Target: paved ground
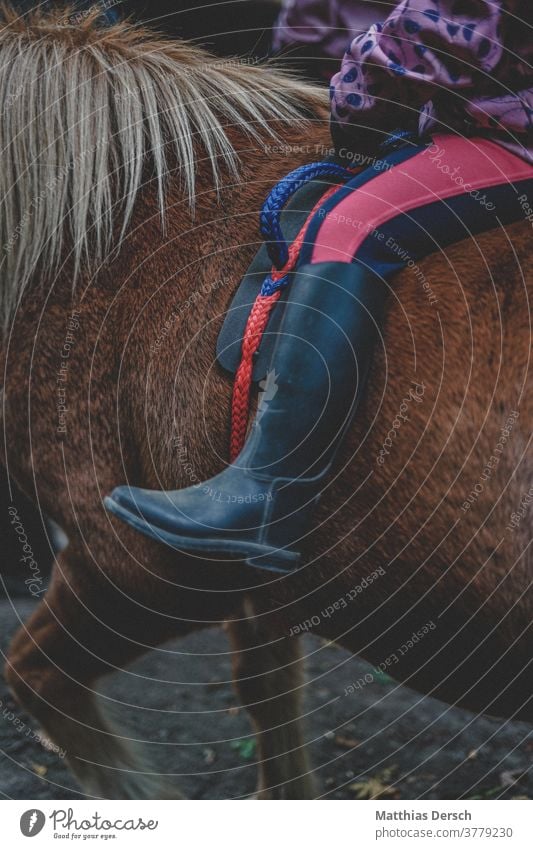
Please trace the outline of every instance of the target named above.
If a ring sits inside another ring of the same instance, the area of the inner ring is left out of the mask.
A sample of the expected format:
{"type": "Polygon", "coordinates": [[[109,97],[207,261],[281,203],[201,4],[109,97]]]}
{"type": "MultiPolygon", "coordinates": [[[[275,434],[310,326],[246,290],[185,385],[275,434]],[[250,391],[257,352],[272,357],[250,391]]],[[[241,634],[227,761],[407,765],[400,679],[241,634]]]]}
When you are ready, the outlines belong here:
{"type": "MultiPolygon", "coordinates": [[[[343,697],[344,686],[369,670],[365,664],[311,636],[306,639],[309,683],[306,696],[307,730],[320,793],[329,798],[352,798],[381,794],[386,798],[533,798],[533,775],[526,776],[533,757],[533,732],[527,725],[480,718],[419,695],[382,677],[353,696],[343,697]]],[[[108,683],[107,693],[122,703],[121,714],[129,731],[148,741],[162,772],[179,773],[178,785],[188,797],[209,799],[242,797],[253,792],[255,780],[254,749],[246,713],[240,711],[229,683],[229,659],[222,655],[226,642],[223,632],[214,630],[168,645],[169,654],[152,654],[108,683]]],[[[59,757],[50,753],[28,732],[35,724],[16,707],[0,679],[0,793],[7,798],[55,799],[76,797],[78,788],[59,757]]],[[[18,597],[0,600],[0,630],[3,650],[18,623],[31,612],[32,602],[18,597]]]]}

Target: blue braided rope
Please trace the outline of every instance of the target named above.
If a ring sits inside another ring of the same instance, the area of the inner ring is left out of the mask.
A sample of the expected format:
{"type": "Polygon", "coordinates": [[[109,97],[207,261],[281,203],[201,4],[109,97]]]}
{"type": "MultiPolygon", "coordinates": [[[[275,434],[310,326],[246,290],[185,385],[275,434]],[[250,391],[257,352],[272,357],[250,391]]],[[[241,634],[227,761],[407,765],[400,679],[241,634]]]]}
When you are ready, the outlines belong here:
{"type": "Polygon", "coordinates": [[[270,273],[265,279],[261,287],[260,292],[261,296],[269,296],[273,294],[279,289],[283,288],[288,284],[289,280],[289,274],[287,274],[275,281],[272,278],[270,273]]]}
{"type": "Polygon", "coordinates": [[[266,244],[270,259],[276,268],[282,268],[288,259],[288,247],[281,228],[280,219],[280,214],[289,198],[306,183],[319,177],[335,177],[345,180],[353,175],[348,169],[334,163],[322,162],[316,162],[301,166],[288,174],[274,186],[265,201],[260,213],[260,232],[266,244]]]}

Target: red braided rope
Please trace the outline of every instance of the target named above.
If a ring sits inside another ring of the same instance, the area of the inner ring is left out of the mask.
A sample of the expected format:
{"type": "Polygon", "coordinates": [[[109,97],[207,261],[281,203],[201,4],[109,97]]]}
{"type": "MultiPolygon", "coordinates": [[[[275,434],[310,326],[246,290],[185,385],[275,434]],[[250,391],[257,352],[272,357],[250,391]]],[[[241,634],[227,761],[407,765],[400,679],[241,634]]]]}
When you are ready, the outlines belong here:
{"type": "Polygon", "coordinates": [[[243,340],[241,359],[235,378],[232,401],[232,417],[230,447],[230,456],[232,462],[240,452],[244,443],[248,424],[250,395],[253,369],[253,356],[259,345],[273,306],[281,295],[281,290],[277,290],[271,295],[266,296],[258,295],[251,310],[247,323],[243,340]]]}
{"type": "MultiPolygon", "coordinates": [[[[230,448],[230,458],[233,462],[242,449],[245,441],[249,416],[250,395],[253,370],[253,357],[258,348],[272,310],[281,295],[281,288],[267,296],[259,294],[254,303],[246,325],[242,346],[241,360],[235,378],[232,400],[230,448]]],[[[339,189],[339,185],[333,185],[321,197],[314,206],[288,250],[288,260],[281,269],[271,269],[271,280],[277,281],[293,270],[296,265],[309,221],[327,199],[339,189]]]]}

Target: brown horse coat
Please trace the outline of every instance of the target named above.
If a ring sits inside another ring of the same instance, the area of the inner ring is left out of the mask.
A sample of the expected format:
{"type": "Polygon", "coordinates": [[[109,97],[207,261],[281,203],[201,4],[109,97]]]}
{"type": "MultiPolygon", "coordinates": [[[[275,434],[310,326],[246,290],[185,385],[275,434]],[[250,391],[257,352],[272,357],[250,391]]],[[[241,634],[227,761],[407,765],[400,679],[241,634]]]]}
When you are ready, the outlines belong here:
{"type": "MultiPolygon", "coordinates": [[[[260,786],[263,797],[311,795],[297,727],[299,692],[297,634],[308,629],[336,641],[419,690],[481,712],[531,719],[531,585],[530,521],[524,498],[531,484],[529,452],[531,409],[530,384],[531,225],[525,221],[435,254],[394,279],[385,327],[365,399],[320,506],[316,530],[306,543],[306,566],[292,576],[274,581],[238,564],[227,565],[180,555],[137,534],[105,513],[101,498],[119,483],[174,489],[213,475],[227,463],[231,382],[214,361],[216,337],[233,292],[258,245],[257,212],[269,187],[291,168],[320,156],[328,141],[327,117],[313,91],[308,93],[313,119],[268,117],[280,136],[276,143],[262,132],[251,139],[244,117],[226,132],[241,160],[239,176],[223,170],[221,193],[214,189],[210,159],[201,144],[196,149],[195,212],[187,204],[178,172],[172,172],[165,192],[166,224],[161,228],[159,185],[151,176],[150,155],[119,252],[104,251],[102,265],[94,269],[82,259],[78,279],[67,228],[58,271],[50,276],[44,259],[37,267],[10,321],[1,356],[4,389],[2,458],[9,474],[67,533],[70,545],[58,557],[50,590],[12,643],[5,671],[13,691],[63,749],[88,793],[114,797],[158,797],[177,794],[140,768],[139,755],[113,734],[94,697],[97,679],[171,637],[230,619],[237,685],[257,727],[263,764],[260,786]]],[[[94,24],[73,48],[62,29],[36,21],[20,36],[32,44],[60,42],[90,58],[94,24]]],[[[171,49],[160,42],[132,41],[130,64],[171,49]]],[[[99,45],[108,57],[125,52],[123,27],[108,30],[99,45]]],[[[242,66],[232,83],[246,85],[262,71],[242,66]]],[[[115,242],[120,234],[120,220],[114,220],[115,242]]]]}

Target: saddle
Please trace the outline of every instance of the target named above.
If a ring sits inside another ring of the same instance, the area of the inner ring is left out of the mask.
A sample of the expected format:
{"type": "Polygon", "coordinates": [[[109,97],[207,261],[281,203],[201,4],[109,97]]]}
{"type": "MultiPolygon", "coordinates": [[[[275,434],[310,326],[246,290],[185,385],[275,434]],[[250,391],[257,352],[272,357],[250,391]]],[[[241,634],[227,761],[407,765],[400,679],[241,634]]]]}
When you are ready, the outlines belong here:
{"type": "MultiPolygon", "coordinates": [[[[383,158],[365,157],[366,162],[359,162],[357,158],[347,147],[317,163],[327,172],[328,165],[337,175],[306,180],[280,209],[276,210],[279,219],[273,231],[290,244],[307,222],[311,224],[311,211],[332,186],[338,185],[340,195],[345,182],[358,174],[357,182],[363,184],[380,174],[384,166],[389,167],[407,156],[411,156],[420,143],[410,131],[396,130],[382,145],[379,152],[383,158]],[[339,171],[342,175],[339,183],[339,171]]],[[[272,253],[270,244],[266,240],[257,253],[245,274],[232,300],[218,338],[216,351],[218,363],[231,374],[236,374],[240,364],[243,340],[248,319],[262,284],[272,267],[272,253]]],[[[282,290],[280,298],[272,309],[254,358],[252,380],[257,383],[266,377],[276,336],[283,313],[285,298],[282,290]]],[[[288,175],[289,179],[304,170],[305,166],[288,175]]],[[[304,239],[304,254],[309,247],[304,239]]],[[[316,162],[307,167],[316,167],[316,162]]]]}

